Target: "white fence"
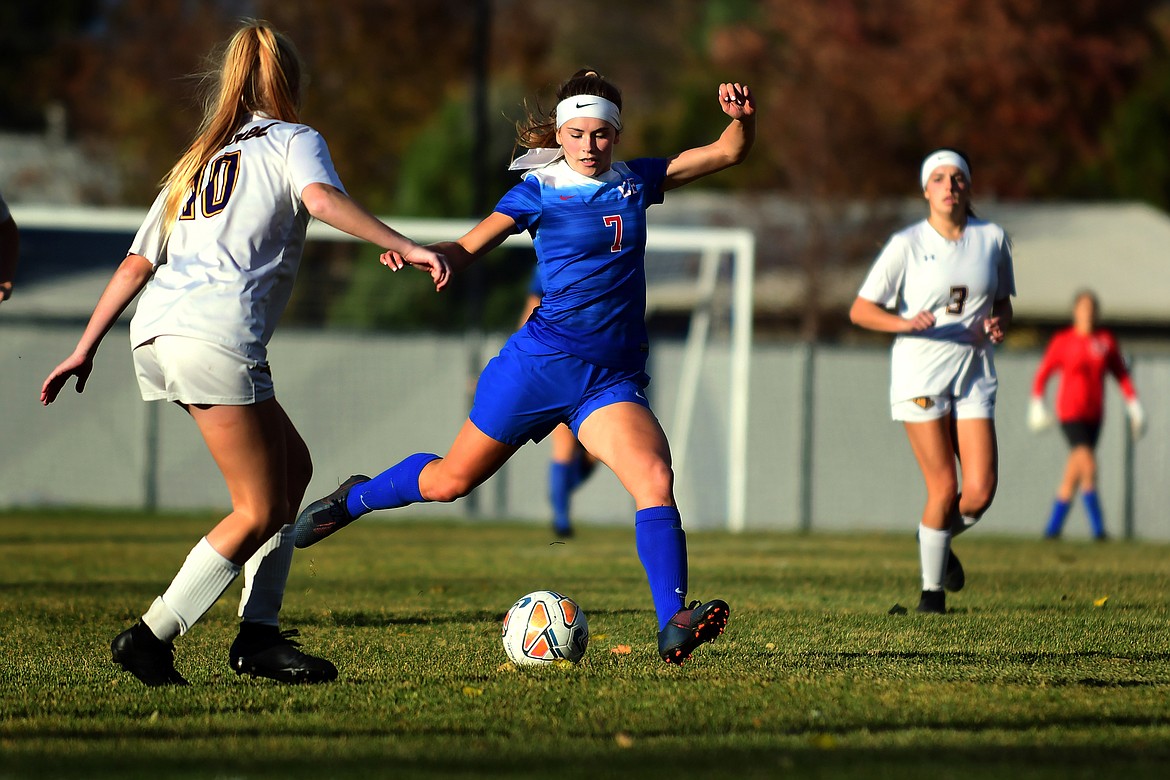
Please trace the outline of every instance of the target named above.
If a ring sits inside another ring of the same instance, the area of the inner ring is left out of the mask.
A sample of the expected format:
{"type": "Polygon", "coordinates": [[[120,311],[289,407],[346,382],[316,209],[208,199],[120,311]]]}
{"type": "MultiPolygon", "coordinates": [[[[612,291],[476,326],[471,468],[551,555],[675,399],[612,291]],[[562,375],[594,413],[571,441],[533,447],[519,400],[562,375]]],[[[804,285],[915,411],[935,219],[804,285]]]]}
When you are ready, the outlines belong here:
{"type": "MultiPolygon", "coordinates": [[[[743,527],[749,530],[912,530],[920,515],[924,491],[901,427],[888,420],[886,350],[786,345],[755,346],[751,354],[744,466],[733,474],[728,468],[734,412],[727,397],[733,353],[724,345],[709,347],[693,390],[693,426],[678,457],[677,494],[689,528],[728,527],[728,497],[738,479],[744,484],[743,527]]],[[[42,378],[75,345],[79,328],[13,324],[0,317],[0,388],[4,425],[0,450],[0,508],[58,505],[136,508],[154,504],[163,509],[222,507],[228,503],[224,486],[193,425],[179,409],[139,401],[124,329],[110,333],[84,395],[77,397],[70,386],[52,407],[41,408],[37,396],[42,378]]],[[[274,338],[270,352],[279,397],[310,445],[316,468],[309,495],[325,494],[352,472],[375,472],[416,451],[445,451],[465,417],[470,343],[458,338],[343,335],[285,329],[274,338]]],[[[1146,402],[1151,429],[1134,449],[1132,471],[1127,474],[1123,410],[1115,387],[1109,390],[1106,424],[1100,446],[1100,490],[1110,532],[1123,536],[1129,506],[1134,537],[1170,541],[1170,482],[1164,475],[1170,456],[1170,419],[1160,401],[1170,396],[1170,357],[1141,355],[1134,365],[1135,381],[1146,402]]],[[[1024,424],[1030,382],[1039,354],[1005,349],[996,357],[1001,381],[998,423],[1002,486],[980,532],[1040,535],[1063,464],[1065,447],[1056,431],[1032,436],[1024,424]]],[[[547,521],[547,445],[527,446],[496,476],[477,491],[479,515],[547,521]]],[[[652,347],[650,399],[675,443],[680,377],[688,370],[685,343],[671,342],[652,347]]],[[[581,523],[629,523],[633,503],[610,473],[598,473],[575,495],[574,516],[581,523]]],[[[404,511],[433,516],[467,516],[469,504],[465,501],[404,511]]],[[[1067,522],[1070,537],[1087,535],[1079,506],[1067,522]]],[[[485,346],[489,353],[503,335],[485,346]]]]}

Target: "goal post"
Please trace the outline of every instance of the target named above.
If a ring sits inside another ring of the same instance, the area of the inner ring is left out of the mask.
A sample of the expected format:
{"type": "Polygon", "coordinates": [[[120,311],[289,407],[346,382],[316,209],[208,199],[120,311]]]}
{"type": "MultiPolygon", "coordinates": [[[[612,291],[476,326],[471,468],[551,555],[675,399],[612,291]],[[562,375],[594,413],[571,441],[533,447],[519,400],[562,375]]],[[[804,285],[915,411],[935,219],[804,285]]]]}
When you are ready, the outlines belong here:
{"type": "Polygon", "coordinates": [[[648,230],[647,263],[655,252],[672,251],[699,252],[699,269],[693,288],[690,324],[685,344],[671,432],[672,451],[676,473],[682,473],[687,464],[701,374],[710,337],[722,263],[726,258],[731,267],[730,375],[728,385],[729,408],[726,523],[729,530],[739,532],[745,529],[747,496],[747,461],[750,400],[750,373],[754,310],[753,295],[755,264],[755,236],[749,229],[722,228],[652,227],[648,230]]]}

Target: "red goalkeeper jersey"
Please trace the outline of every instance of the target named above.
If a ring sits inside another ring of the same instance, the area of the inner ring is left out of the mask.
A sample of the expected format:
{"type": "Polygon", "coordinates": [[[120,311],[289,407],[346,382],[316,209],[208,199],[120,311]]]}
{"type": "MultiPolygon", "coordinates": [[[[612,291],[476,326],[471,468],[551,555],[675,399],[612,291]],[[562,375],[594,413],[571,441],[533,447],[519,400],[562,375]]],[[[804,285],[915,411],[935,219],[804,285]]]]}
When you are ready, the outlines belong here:
{"type": "Polygon", "coordinates": [[[1032,393],[1034,397],[1043,397],[1049,377],[1056,372],[1061,373],[1055,408],[1058,420],[1100,423],[1104,413],[1104,379],[1106,370],[1115,377],[1126,400],[1136,399],[1136,393],[1114,336],[1107,330],[1099,329],[1088,335],[1082,335],[1070,327],[1054,335],[1036,372],[1032,393]]]}

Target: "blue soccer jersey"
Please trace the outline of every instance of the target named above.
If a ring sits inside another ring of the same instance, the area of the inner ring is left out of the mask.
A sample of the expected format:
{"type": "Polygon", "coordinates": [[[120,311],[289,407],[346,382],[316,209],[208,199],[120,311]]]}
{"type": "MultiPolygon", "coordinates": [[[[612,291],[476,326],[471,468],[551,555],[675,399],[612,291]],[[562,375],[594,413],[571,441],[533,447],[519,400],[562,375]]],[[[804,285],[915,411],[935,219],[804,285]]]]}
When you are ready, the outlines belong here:
{"type": "Polygon", "coordinates": [[[649,350],[645,321],[646,289],[645,272],[646,208],[663,200],[662,186],[669,161],[650,158],[614,163],[610,170],[596,178],[578,174],[564,160],[531,172],[502,198],[494,210],[513,218],[519,230],[528,230],[533,237],[544,294],[541,305],[525,326],[528,334],[543,344],[603,367],[643,370],[649,350]]]}

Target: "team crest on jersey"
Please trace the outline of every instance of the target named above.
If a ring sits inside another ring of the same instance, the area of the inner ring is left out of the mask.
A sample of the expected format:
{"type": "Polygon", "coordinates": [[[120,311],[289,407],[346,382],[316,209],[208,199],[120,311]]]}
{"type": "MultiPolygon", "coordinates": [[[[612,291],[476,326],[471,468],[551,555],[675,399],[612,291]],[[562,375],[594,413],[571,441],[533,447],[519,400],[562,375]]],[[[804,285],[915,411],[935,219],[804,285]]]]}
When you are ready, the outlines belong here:
{"type": "Polygon", "coordinates": [[[638,192],[638,187],[636,179],[632,178],[626,178],[619,186],[619,191],[622,197],[626,198],[630,197],[638,192]]]}

